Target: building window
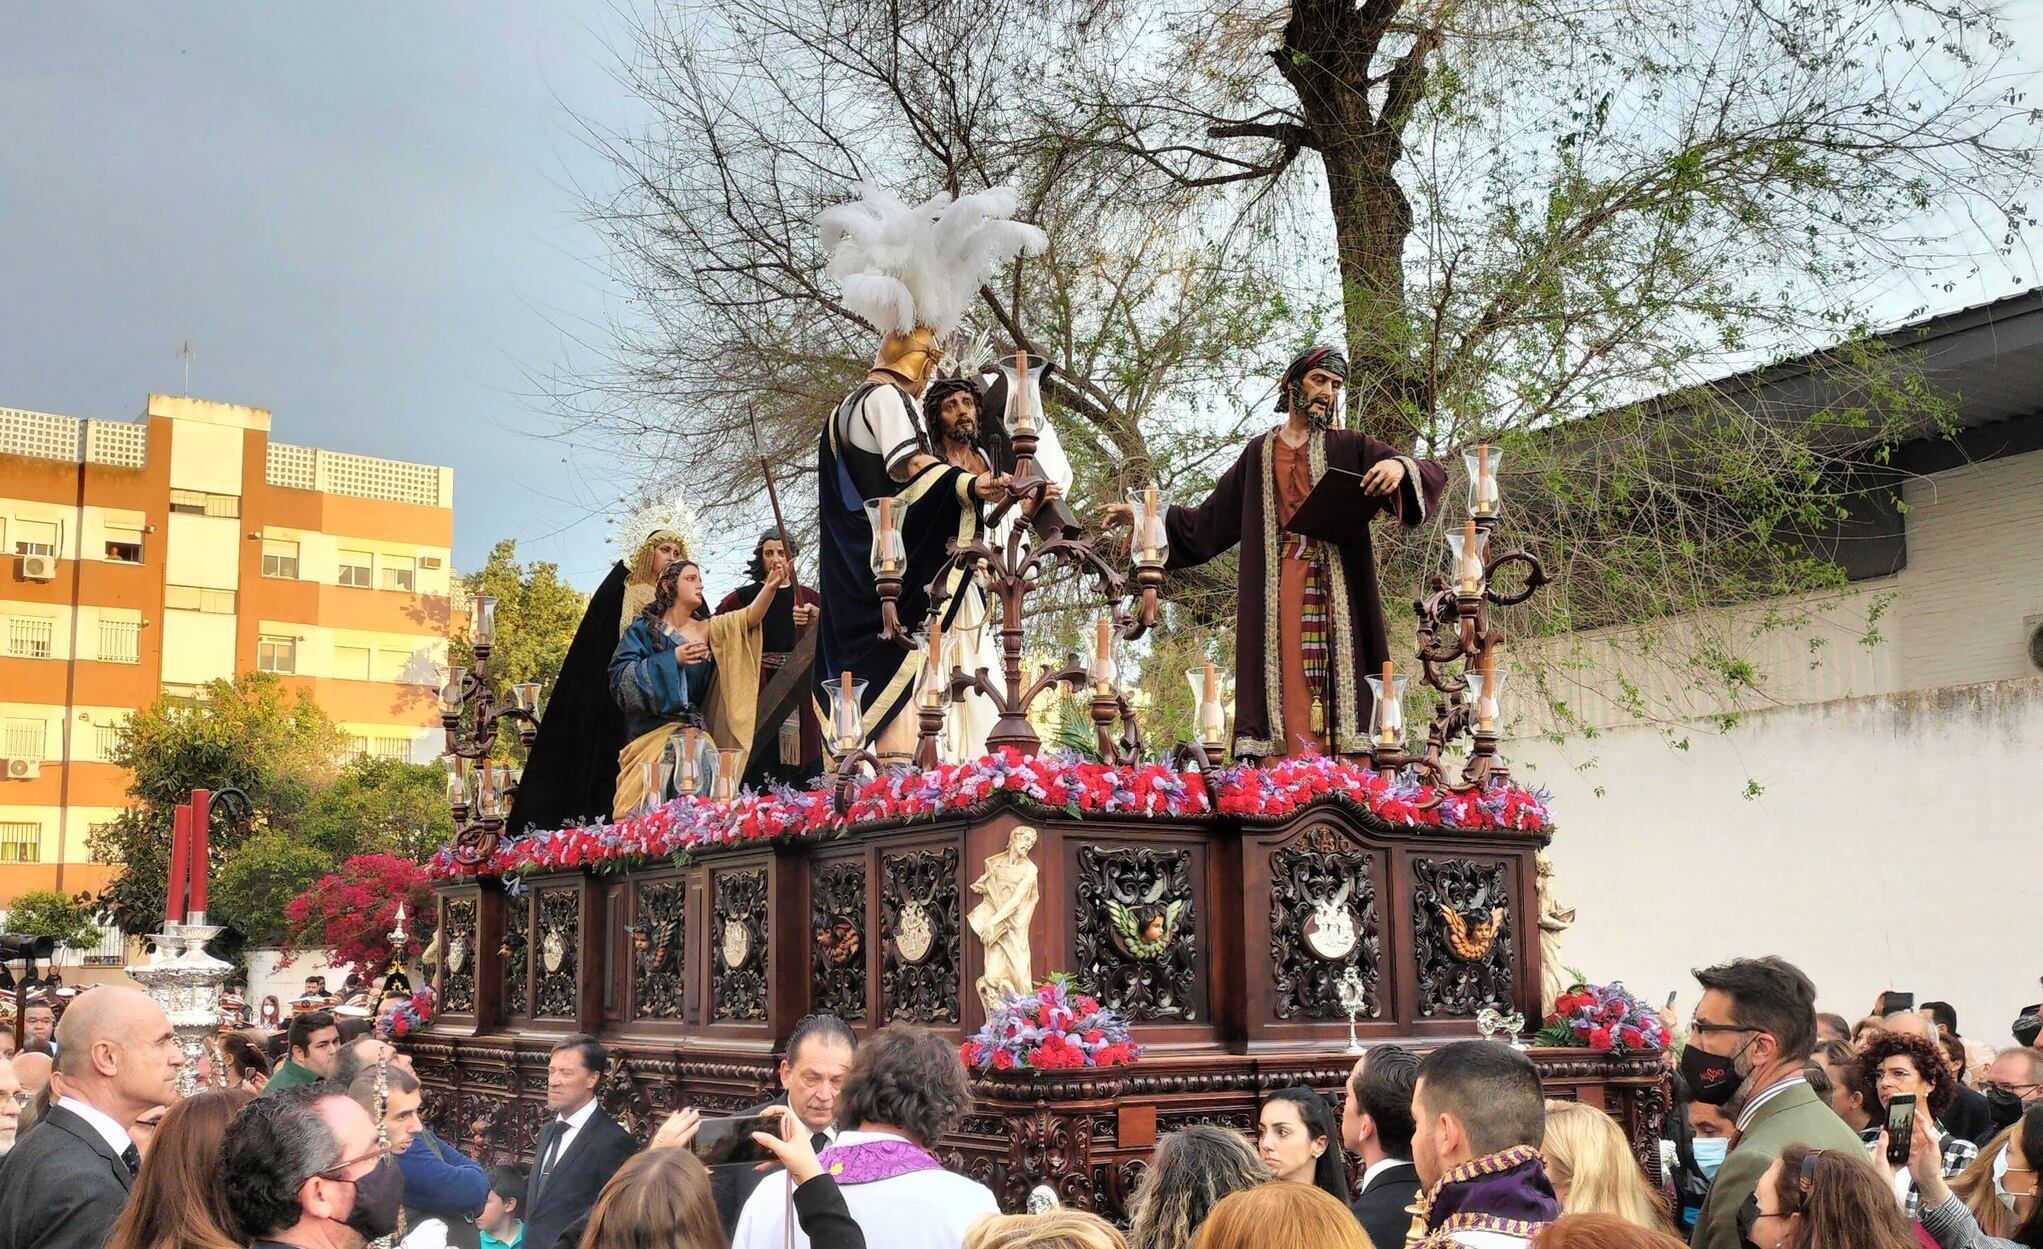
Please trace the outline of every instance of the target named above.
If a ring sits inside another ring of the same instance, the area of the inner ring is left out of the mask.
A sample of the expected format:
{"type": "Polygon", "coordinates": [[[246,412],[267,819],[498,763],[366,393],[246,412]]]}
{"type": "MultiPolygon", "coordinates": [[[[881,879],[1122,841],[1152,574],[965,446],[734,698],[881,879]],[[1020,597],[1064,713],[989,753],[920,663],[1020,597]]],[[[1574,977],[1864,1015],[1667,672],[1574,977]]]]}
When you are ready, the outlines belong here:
{"type": "Polygon", "coordinates": [[[374,679],[380,682],[393,683],[403,683],[411,660],[411,653],[407,651],[379,648],[376,652],[374,679]]]}
{"type": "Polygon", "coordinates": [[[57,522],[17,519],[14,524],[14,553],[18,555],[40,555],[53,557],[57,556],[60,539],[60,529],[57,522]]]}
{"type": "Polygon", "coordinates": [[[237,518],[240,514],[240,501],[238,496],[190,490],[173,489],[170,493],[169,510],[173,513],[225,518],[237,518]]]}
{"type": "Polygon", "coordinates": [[[264,637],[258,641],[258,670],[265,672],[291,674],[296,673],[296,638],[264,637]]]}
{"type": "Polygon", "coordinates": [[[373,740],[372,751],[375,757],[400,761],[409,761],[410,741],[405,738],[380,737],[373,740]]]}
{"type": "Polygon", "coordinates": [[[10,718],[0,723],[0,757],[41,761],[46,758],[47,723],[44,719],[10,718]]]}
{"type": "Polygon", "coordinates": [[[9,617],[7,624],[7,653],[10,657],[25,658],[51,658],[53,654],[54,621],[47,619],[20,617],[9,617]]]}
{"type": "Polygon", "coordinates": [[[353,761],[368,757],[371,751],[371,739],[366,736],[356,735],[351,735],[348,739],[346,754],[348,760],[353,761]]]}
{"type": "Polygon", "coordinates": [[[236,591],[187,586],[167,585],[165,589],[165,608],[197,611],[213,614],[234,614],[236,609],[236,591]]]}
{"type": "Polygon", "coordinates": [[[341,550],[338,554],[338,571],[337,584],[348,587],[369,588],[373,585],[372,574],[372,558],[369,552],[341,550]]]}
{"type": "Polygon", "coordinates": [[[122,725],[116,724],[93,724],[92,729],[92,759],[101,762],[113,762],[118,749],[122,725]]]}
{"type": "Polygon", "coordinates": [[[143,535],[140,527],[109,525],[105,528],[104,552],[107,561],[138,564],[143,561],[143,535]]]}
{"type": "Polygon", "coordinates": [[[371,668],[371,649],[366,647],[336,645],[333,649],[334,663],[334,677],[342,679],[369,680],[371,668]]]}
{"type": "Polygon", "coordinates": [[[40,825],[32,823],[0,823],[0,863],[40,863],[40,825]]]}
{"type": "Polygon", "coordinates": [[[111,821],[88,824],[88,863],[100,865],[120,865],[120,860],[109,856],[103,848],[107,844],[102,840],[107,831],[112,827],[111,821]]]}
{"type": "Polygon", "coordinates": [[[386,590],[413,592],[416,584],[415,569],[415,562],[412,558],[385,557],[382,566],[382,588],[386,590]]]}
{"type": "Polygon", "coordinates": [[[139,621],[102,619],[99,624],[99,659],[103,662],[134,664],[139,662],[139,621]]]}
{"type": "Polygon", "coordinates": [[[297,542],[265,538],[263,544],[261,575],[265,577],[295,579],[299,578],[299,546],[297,542]]]}

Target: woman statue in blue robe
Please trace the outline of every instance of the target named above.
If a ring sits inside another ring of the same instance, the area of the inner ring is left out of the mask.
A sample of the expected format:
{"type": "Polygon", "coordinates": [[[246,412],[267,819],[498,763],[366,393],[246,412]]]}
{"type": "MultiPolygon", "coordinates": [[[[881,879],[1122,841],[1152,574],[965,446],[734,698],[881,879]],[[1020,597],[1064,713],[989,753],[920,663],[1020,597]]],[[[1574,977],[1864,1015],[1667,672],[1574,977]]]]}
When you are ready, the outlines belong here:
{"type": "Polygon", "coordinates": [[[665,799],[647,792],[642,764],[662,762],[670,738],[685,726],[702,728],[717,747],[738,750],[734,775],[742,775],[756,725],[762,623],[786,574],[771,572],[751,603],[742,608],[711,617],[706,605],[700,566],[684,558],[669,565],[660,576],[654,598],[620,638],[609,667],[610,694],[625,717],[627,744],[620,753],[613,819],[641,810],[649,798],[665,799]]]}

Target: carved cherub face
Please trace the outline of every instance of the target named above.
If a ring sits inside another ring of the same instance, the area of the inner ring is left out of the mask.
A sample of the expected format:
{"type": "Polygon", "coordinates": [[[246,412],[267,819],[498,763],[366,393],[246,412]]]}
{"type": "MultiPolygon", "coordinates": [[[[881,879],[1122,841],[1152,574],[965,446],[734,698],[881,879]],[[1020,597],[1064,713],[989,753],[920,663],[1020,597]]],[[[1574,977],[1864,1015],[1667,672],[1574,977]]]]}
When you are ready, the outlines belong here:
{"type": "Polygon", "coordinates": [[[1161,914],[1151,916],[1142,929],[1142,939],[1147,942],[1154,942],[1162,940],[1166,931],[1165,920],[1161,914]]]}

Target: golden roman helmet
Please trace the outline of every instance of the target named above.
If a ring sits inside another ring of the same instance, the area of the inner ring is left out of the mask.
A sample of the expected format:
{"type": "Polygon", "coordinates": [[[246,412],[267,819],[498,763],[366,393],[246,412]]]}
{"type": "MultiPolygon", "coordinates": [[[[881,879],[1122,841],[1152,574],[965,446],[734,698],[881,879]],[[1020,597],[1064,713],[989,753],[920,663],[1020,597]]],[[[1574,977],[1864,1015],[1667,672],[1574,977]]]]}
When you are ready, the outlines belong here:
{"type": "Polygon", "coordinates": [[[873,369],[895,375],[910,392],[919,394],[933,373],[943,354],[934,329],[925,325],[916,325],[910,332],[889,334],[882,341],[874,358],[873,369]]]}

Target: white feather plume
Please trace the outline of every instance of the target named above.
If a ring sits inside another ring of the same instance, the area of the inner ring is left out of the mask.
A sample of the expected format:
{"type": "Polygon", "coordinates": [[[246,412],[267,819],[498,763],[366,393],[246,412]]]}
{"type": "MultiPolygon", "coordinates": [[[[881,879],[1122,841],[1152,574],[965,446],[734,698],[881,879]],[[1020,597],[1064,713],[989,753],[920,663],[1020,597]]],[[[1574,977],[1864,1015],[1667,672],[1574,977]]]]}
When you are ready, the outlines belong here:
{"type": "Polygon", "coordinates": [[[846,307],[883,334],[904,334],[923,324],[942,337],[958,325],[980,285],[998,268],[1020,254],[1037,255],[1047,249],[1047,236],[1037,227],[1010,219],[1019,202],[1012,188],[998,187],[954,199],[945,192],[913,207],[886,187],[864,182],[860,199],[827,209],[816,218],[821,240],[829,256],[829,274],[839,282],[846,307]]]}

